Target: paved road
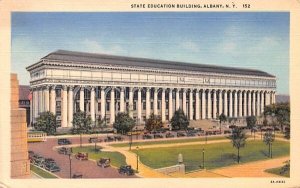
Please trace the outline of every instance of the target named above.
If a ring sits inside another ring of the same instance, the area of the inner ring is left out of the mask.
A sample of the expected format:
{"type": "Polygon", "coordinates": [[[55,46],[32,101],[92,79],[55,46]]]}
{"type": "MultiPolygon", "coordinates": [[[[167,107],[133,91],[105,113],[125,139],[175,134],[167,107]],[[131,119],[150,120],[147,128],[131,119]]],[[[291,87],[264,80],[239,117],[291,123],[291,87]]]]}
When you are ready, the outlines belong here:
{"type": "MultiPolygon", "coordinates": [[[[29,150],[31,150],[38,154],[42,155],[43,157],[47,157],[52,158],[54,159],[61,169],[61,171],[60,172],[56,172],[55,174],[62,178],[69,178],[70,174],[69,157],[66,155],[59,154],[52,148],[57,145],[57,138],[48,138],[46,142],[33,143],[29,143],[29,150]]],[[[72,173],[79,172],[83,174],[83,178],[133,178],[137,176],[128,176],[119,174],[116,168],[111,167],[105,168],[98,167],[94,161],[80,161],[76,159],[73,156],[72,163],[72,173]]],[[[75,138],[68,138],[71,140],[72,144],[79,144],[79,138],[77,137],[75,138]]],[[[88,143],[88,137],[83,137],[83,143],[88,143]]]]}

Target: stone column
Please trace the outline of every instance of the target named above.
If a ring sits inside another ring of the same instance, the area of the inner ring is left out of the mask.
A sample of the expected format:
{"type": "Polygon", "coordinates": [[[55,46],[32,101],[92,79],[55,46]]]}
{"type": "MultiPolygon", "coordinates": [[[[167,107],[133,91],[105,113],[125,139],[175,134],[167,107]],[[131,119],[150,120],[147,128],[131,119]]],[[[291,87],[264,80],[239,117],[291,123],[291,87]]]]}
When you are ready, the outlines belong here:
{"type": "Polygon", "coordinates": [[[265,104],[267,105],[265,106],[270,105],[270,93],[268,92],[266,92],[266,99],[264,100],[266,100],[265,104]]]}
{"type": "Polygon", "coordinates": [[[196,97],[195,102],[195,119],[198,120],[199,120],[199,116],[200,114],[199,111],[200,111],[199,107],[200,109],[199,104],[199,89],[196,89],[195,99],[196,97]]]}
{"type": "Polygon", "coordinates": [[[225,89],[224,96],[224,114],[227,118],[228,114],[228,101],[227,92],[225,89]]]}
{"type": "Polygon", "coordinates": [[[212,108],[211,99],[211,92],[209,89],[208,91],[207,95],[208,93],[207,110],[208,110],[207,113],[207,118],[210,119],[211,119],[211,113],[212,115],[211,106],[212,108]]]}
{"type": "Polygon", "coordinates": [[[262,91],[261,94],[261,113],[265,112],[264,111],[264,99],[265,101],[264,91],[262,91]]]}
{"type": "Polygon", "coordinates": [[[55,86],[53,86],[52,85],[50,94],[51,96],[50,111],[51,112],[55,115],[56,113],[56,97],[55,86]]]}
{"type": "Polygon", "coordinates": [[[138,103],[137,108],[138,114],[137,112],[137,117],[139,121],[140,123],[142,119],[142,114],[141,116],[142,112],[142,105],[141,92],[141,88],[138,88],[138,103]]]}
{"type": "Polygon", "coordinates": [[[38,114],[42,113],[44,108],[43,107],[43,92],[42,88],[39,88],[38,95],[38,103],[39,109],[38,110],[38,114]]]}
{"type": "Polygon", "coordinates": [[[154,98],[153,109],[154,115],[158,115],[158,111],[157,107],[158,101],[158,88],[154,88],[154,98]]]}
{"type": "Polygon", "coordinates": [[[120,92],[120,112],[124,112],[125,108],[125,105],[124,100],[125,102],[124,92],[125,88],[123,87],[119,88],[121,89],[120,92]]]}
{"type": "Polygon", "coordinates": [[[115,89],[113,86],[111,89],[111,94],[110,92],[111,97],[110,102],[110,124],[113,124],[115,121],[115,89]]]}
{"type": "Polygon", "coordinates": [[[67,119],[67,108],[68,104],[67,95],[67,86],[64,85],[62,89],[62,116],[61,127],[65,127],[69,126],[66,124],[68,124],[67,119]]]}
{"type": "Polygon", "coordinates": [[[106,105],[105,92],[104,88],[101,88],[100,94],[101,100],[101,105],[100,103],[101,107],[101,119],[105,118],[105,113],[106,109],[105,111],[106,105]]]}
{"type": "Polygon", "coordinates": [[[272,92],[272,104],[275,104],[276,102],[276,97],[275,92],[276,91],[272,92]]]}
{"type": "Polygon", "coordinates": [[[233,106],[232,95],[232,91],[230,91],[229,96],[229,117],[232,117],[233,115],[232,110],[233,112],[233,106]]]}
{"type": "Polygon", "coordinates": [[[246,117],[247,115],[247,91],[243,91],[243,116],[246,117]]]}
{"type": "Polygon", "coordinates": [[[252,115],[255,116],[256,116],[256,112],[255,114],[256,110],[256,96],[255,91],[253,91],[252,102],[252,115]]]}
{"type": "Polygon", "coordinates": [[[73,95],[73,86],[71,86],[69,87],[68,98],[68,127],[72,127],[73,115],[73,100],[74,102],[73,95]]]}
{"type": "Polygon", "coordinates": [[[191,88],[189,95],[189,119],[192,120],[193,120],[193,112],[194,114],[193,109],[193,91],[191,88]]]}
{"type": "Polygon", "coordinates": [[[249,116],[253,115],[251,113],[251,91],[249,91],[248,96],[248,116],[249,116]]]}
{"type": "Polygon", "coordinates": [[[177,111],[180,107],[180,101],[179,90],[177,87],[176,92],[176,109],[177,111]]]}
{"type": "Polygon", "coordinates": [[[131,86],[129,89],[129,114],[132,119],[133,117],[133,89],[131,86]]]}
{"type": "Polygon", "coordinates": [[[213,114],[212,115],[213,119],[216,119],[217,115],[217,103],[216,94],[216,90],[213,90],[213,114]]]}
{"type": "Polygon", "coordinates": [[[38,117],[38,92],[37,88],[34,88],[33,95],[35,96],[33,97],[34,103],[34,122],[36,122],[36,118],[38,117]]]}
{"type": "Polygon", "coordinates": [[[172,94],[173,88],[170,88],[169,91],[169,112],[168,110],[169,114],[168,112],[169,120],[170,122],[173,116],[173,102],[172,104],[173,100],[173,95],[172,94]]]}
{"type": "Polygon", "coordinates": [[[238,112],[237,105],[238,107],[237,102],[237,91],[235,91],[234,96],[234,117],[237,117],[237,110],[238,112]]]}
{"type": "Polygon", "coordinates": [[[240,91],[239,94],[239,106],[238,104],[239,108],[239,115],[237,116],[242,117],[243,116],[242,113],[243,109],[242,106],[243,108],[242,101],[242,91],[240,91]]]}
{"type": "Polygon", "coordinates": [[[202,99],[201,97],[202,109],[201,108],[202,115],[202,119],[205,119],[206,117],[206,102],[205,91],[203,88],[202,92],[202,96],[201,94],[202,99]]]}
{"type": "Polygon", "coordinates": [[[222,97],[222,93],[223,93],[221,89],[219,92],[219,114],[220,116],[223,112],[223,106],[222,97]]]}
{"type": "Polygon", "coordinates": [[[260,116],[261,112],[260,105],[260,91],[258,91],[257,94],[257,99],[256,108],[257,116],[260,116]]]}
{"type": "Polygon", "coordinates": [[[32,125],[33,121],[33,111],[34,113],[33,108],[33,91],[34,90],[30,89],[30,97],[31,95],[30,102],[30,125],[32,128],[33,123],[32,125]]]}
{"type": "Polygon", "coordinates": [[[186,106],[186,89],[183,89],[183,93],[182,102],[182,109],[185,115],[187,115],[186,106]]]}
{"type": "Polygon", "coordinates": [[[49,86],[46,86],[44,90],[44,99],[45,103],[43,104],[45,104],[44,109],[45,111],[49,111],[50,110],[49,107],[49,86]]]}
{"type": "Polygon", "coordinates": [[[83,85],[80,89],[80,111],[84,111],[84,88],[83,85]]]}
{"type": "Polygon", "coordinates": [[[150,98],[150,88],[146,88],[146,118],[147,120],[150,116],[150,108],[151,110],[150,101],[151,103],[150,98]]]}
{"type": "Polygon", "coordinates": [[[162,95],[161,106],[161,110],[162,122],[165,122],[166,118],[165,113],[166,106],[165,101],[165,88],[162,88],[162,95]]]}
{"type": "Polygon", "coordinates": [[[90,103],[90,108],[91,118],[92,122],[95,121],[95,88],[93,87],[91,88],[90,103]]]}

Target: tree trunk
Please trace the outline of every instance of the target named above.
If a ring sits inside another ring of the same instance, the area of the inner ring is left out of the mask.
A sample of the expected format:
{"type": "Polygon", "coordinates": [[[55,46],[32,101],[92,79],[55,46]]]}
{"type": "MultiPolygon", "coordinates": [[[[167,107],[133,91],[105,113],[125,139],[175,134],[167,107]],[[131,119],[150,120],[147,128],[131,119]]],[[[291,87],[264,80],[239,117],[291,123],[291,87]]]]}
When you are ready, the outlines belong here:
{"type": "Polygon", "coordinates": [[[80,133],[80,147],[82,147],[82,133],[80,133]]]}
{"type": "Polygon", "coordinates": [[[237,158],[238,164],[240,160],[239,149],[238,147],[238,156],[237,158]]]}
{"type": "Polygon", "coordinates": [[[268,144],[269,146],[269,158],[270,156],[270,143],[268,144]]]}

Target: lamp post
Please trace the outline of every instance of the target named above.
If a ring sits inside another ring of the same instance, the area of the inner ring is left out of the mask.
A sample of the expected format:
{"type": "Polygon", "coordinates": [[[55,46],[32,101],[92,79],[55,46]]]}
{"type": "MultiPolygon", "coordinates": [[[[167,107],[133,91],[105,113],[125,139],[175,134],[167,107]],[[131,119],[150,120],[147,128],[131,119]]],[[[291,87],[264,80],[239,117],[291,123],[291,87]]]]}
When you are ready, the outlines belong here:
{"type": "Polygon", "coordinates": [[[138,173],[139,164],[138,166],[139,162],[139,152],[138,154],[139,150],[139,148],[140,147],[136,146],[137,153],[136,154],[137,161],[137,165],[136,169],[138,173]]]}
{"type": "Polygon", "coordinates": [[[272,157],[272,142],[270,143],[271,147],[271,159],[272,157]]]}
{"type": "Polygon", "coordinates": [[[204,163],[205,159],[205,149],[203,147],[202,152],[202,164],[203,170],[205,167],[204,163]]]}
{"type": "Polygon", "coordinates": [[[71,161],[72,161],[71,153],[67,154],[69,155],[69,176],[71,180],[72,176],[72,174],[71,176],[72,172],[72,165],[71,161]]]}

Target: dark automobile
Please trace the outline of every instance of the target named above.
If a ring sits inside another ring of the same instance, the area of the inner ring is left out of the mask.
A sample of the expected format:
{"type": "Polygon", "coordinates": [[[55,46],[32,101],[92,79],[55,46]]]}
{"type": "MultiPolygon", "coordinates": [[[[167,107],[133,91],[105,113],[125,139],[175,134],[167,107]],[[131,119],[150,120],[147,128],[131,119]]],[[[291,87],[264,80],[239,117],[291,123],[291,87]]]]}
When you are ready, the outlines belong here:
{"type": "Polygon", "coordinates": [[[34,155],[32,161],[33,164],[38,166],[42,166],[45,159],[44,158],[44,157],[38,155],[34,155]]]}
{"type": "Polygon", "coordinates": [[[197,135],[193,132],[188,132],[187,135],[187,137],[193,137],[197,135]]]}
{"type": "Polygon", "coordinates": [[[109,136],[106,136],[108,137],[103,140],[106,142],[111,142],[115,140],[113,137],[109,136]]]}
{"type": "Polygon", "coordinates": [[[58,149],[58,153],[61,154],[67,155],[71,153],[72,153],[71,148],[63,147],[62,147],[58,149]]]}
{"type": "Polygon", "coordinates": [[[45,169],[51,172],[56,172],[60,171],[60,170],[59,166],[55,163],[47,163],[44,165],[44,169],[45,169]]]}
{"type": "Polygon", "coordinates": [[[120,174],[124,174],[125,176],[125,173],[128,177],[130,175],[134,175],[134,170],[132,169],[130,165],[123,165],[125,166],[121,166],[118,171],[119,171],[120,174]]]}
{"type": "Polygon", "coordinates": [[[76,159],[81,160],[88,160],[88,153],[84,153],[78,152],[75,156],[76,159]]]}
{"type": "Polygon", "coordinates": [[[95,143],[102,142],[102,139],[101,139],[97,137],[91,137],[90,139],[89,137],[89,141],[88,139],[89,143],[95,143]]]}
{"type": "Polygon", "coordinates": [[[182,132],[177,132],[177,137],[185,137],[186,135],[182,132]]]}
{"type": "Polygon", "coordinates": [[[71,141],[65,138],[60,138],[62,139],[58,139],[58,145],[67,145],[71,144],[71,141]]]}
{"type": "Polygon", "coordinates": [[[165,137],[168,138],[174,138],[175,136],[174,135],[170,133],[166,133],[165,137]]]}
{"type": "Polygon", "coordinates": [[[154,138],[156,139],[157,138],[162,138],[164,137],[160,134],[154,134],[154,138]]]}
{"type": "Polygon", "coordinates": [[[114,136],[115,141],[122,141],[123,139],[123,137],[119,136],[114,136]]]}
{"type": "Polygon", "coordinates": [[[103,168],[109,167],[110,166],[110,162],[111,162],[110,158],[101,158],[97,161],[97,165],[103,168]]]}
{"type": "Polygon", "coordinates": [[[32,151],[28,151],[28,157],[31,162],[32,160],[33,155],[34,157],[34,152],[32,151]]]}
{"type": "Polygon", "coordinates": [[[152,139],[152,136],[148,134],[144,134],[146,135],[143,135],[143,139],[152,139]]]}
{"type": "Polygon", "coordinates": [[[76,179],[77,178],[82,178],[84,176],[80,173],[74,173],[72,176],[72,178],[76,179]]]}

